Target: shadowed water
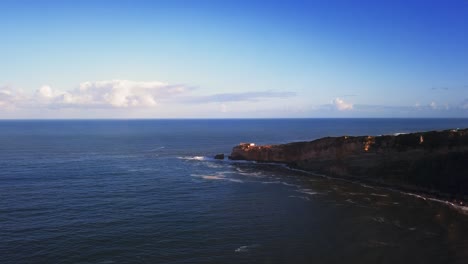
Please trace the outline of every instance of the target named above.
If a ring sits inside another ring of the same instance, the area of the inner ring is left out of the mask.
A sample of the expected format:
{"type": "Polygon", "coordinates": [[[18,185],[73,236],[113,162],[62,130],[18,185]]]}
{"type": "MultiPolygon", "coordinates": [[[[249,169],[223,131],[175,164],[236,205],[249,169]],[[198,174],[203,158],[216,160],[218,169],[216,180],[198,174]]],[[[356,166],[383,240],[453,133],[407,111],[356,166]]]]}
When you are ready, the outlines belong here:
{"type": "Polygon", "coordinates": [[[301,119],[297,120],[282,119],[278,120],[151,120],[129,121],[0,121],[0,263],[464,263],[468,262],[468,216],[446,204],[394,191],[317,176],[276,165],[213,160],[212,156],[217,153],[229,153],[232,147],[240,142],[275,143],[315,139],[323,136],[392,134],[426,130],[468,127],[468,119],[301,119]]]}

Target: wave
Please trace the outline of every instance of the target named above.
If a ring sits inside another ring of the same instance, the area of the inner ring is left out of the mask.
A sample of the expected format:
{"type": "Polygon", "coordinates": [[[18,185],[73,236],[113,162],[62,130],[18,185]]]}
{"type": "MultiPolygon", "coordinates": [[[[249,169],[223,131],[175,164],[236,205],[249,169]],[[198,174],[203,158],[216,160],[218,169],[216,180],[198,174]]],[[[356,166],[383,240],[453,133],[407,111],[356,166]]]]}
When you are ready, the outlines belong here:
{"type": "Polygon", "coordinates": [[[460,213],[467,214],[468,216],[468,206],[463,205],[459,205],[455,203],[453,203],[449,201],[444,200],[431,197],[427,197],[422,195],[417,194],[408,192],[400,191],[400,193],[411,196],[421,199],[425,200],[423,201],[428,201],[440,203],[447,205],[451,208],[452,208],[460,212],[460,213]]]}
{"type": "Polygon", "coordinates": [[[160,150],[166,148],[163,146],[155,148],[147,150],[145,151],[147,152],[152,152],[160,150]]]}
{"type": "Polygon", "coordinates": [[[237,179],[227,178],[228,181],[239,183],[244,183],[244,181],[237,179]]]}
{"type": "Polygon", "coordinates": [[[299,187],[299,185],[289,183],[282,181],[276,180],[278,181],[263,181],[260,183],[265,184],[281,184],[287,186],[295,187],[299,187]]]}
{"type": "Polygon", "coordinates": [[[264,184],[280,184],[283,182],[279,181],[267,181],[263,182],[260,183],[264,184]]]}
{"type": "Polygon", "coordinates": [[[260,172],[237,172],[237,174],[249,177],[255,177],[260,178],[265,176],[260,172]]]}
{"type": "Polygon", "coordinates": [[[376,187],[370,186],[362,183],[359,185],[365,188],[372,189],[374,189],[375,191],[376,187]]]}
{"type": "Polygon", "coordinates": [[[282,185],[289,186],[298,187],[299,185],[289,183],[285,182],[281,182],[282,185]]]}
{"type": "Polygon", "coordinates": [[[254,245],[250,245],[242,246],[240,247],[235,250],[236,253],[244,253],[248,252],[252,249],[260,247],[260,245],[256,244],[252,244],[254,245]]]}
{"type": "Polygon", "coordinates": [[[216,169],[224,168],[226,166],[224,165],[212,162],[208,162],[204,165],[209,168],[216,169]]]}
{"type": "Polygon", "coordinates": [[[287,197],[293,198],[297,198],[305,200],[310,201],[310,198],[306,196],[297,196],[291,195],[287,197]]]}
{"type": "Polygon", "coordinates": [[[372,193],[368,195],[372,196],[383,197],[387,197],[390,195],[386,194],[382,194],[372,193]]]}
{"type": "Polygon", "coordinates": [[[367,195],[365,193],[353,192],[347,192],[346,195],[354,196],[367,195]]]}
{"type": "Polygon", "coordinates": [[[240,183],[244,183],[245,182],[239,179],[230,178],[226,177],[222,174],[214,175],[205,175],[195,174],[191,174],[191,176],[196,177],[203,178],[201,179],[208,180],[224,180],[232,182],[240,183]]]}
{"type": "Polygon", "coordinates": [[[207,175],[205,176],[201,176],[201,178],[209,180],[223,180],[226,178],[222,176],[212,175],[207,175]]]}
{"type": "Polygon", "coordinates": [[[176,157],[179,159],[188,160],[192,160],[203,161],[208,159],[210,159],[204,156],[183,156],[181,157],[176,157]]]}
{"type": "Polygon", "coordinates": [[[321,193],[313,191],[314,190],[308,189],[300,189],[298,190],[297,191],[297,192],[306,194],[310,195],[314,195],[321,194],[321,193]]]}

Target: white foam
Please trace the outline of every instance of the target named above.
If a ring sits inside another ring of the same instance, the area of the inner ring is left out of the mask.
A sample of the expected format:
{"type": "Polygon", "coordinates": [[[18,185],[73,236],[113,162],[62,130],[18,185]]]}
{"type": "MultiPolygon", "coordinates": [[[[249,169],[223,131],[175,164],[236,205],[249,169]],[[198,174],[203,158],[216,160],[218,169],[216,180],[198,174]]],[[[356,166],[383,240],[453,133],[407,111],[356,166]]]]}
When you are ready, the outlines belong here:
{"type": "Polygon", "coordinates": [[[225,175],[226,174],[237,174],[235,172],[231,171],[218,171],[217,174],[225,175]]]}
{"type": "Polygon", "coordinates": [[[196,177],[203,178],[201,179],[208,180],[224,180],[232,182],[240,183],[244,183],[244,181],[237,179],[230,178],[226,177],[225,176],[221,174],[215,175],[205,175],[195,174],[191,174],[191,176],[196,177]]]}
{"type": "Polygon", "coordinates": [[[160,146],[162,147],[159,147],[147,150],[147,152],[151,152],[155,151],[166,148],[164,146],[160,146]]]}
{"type": "Polygon", "coordinates": [[[412,193],[406,192],[401,191],[400,193],[416,197],[417,198],[424,199],[422,200],[436,202],[448,205],[452,208],[464,214],[468,214],[468,206],[460,205],[444,200],[439,199],[430,197],[424,197],[424,196],[412,193]]]}
{"type": "Polygon", "coordinates": [[[228,181],[239,183],[244,183],[244,181],[237,179],[227,178],[228,181]]]}
{"type": "Polygon", "coordinates": [[[283,182],[277,181],[268,181],[264,182],[260,182],[263,184],[280,184],[283,182]]]}
{"type": "Polygon", "coordinates": [[[207,167],[216,169],[219,168],[223,168],[223,166],[215,163],[213,162],[207,162],[206,165],[207,167]]]}
{"type": "Polygon", "coordinates": [[[182,157],[177,157],[178,159],[189,160],[193,160],[202,161],[207,159],[207,157],[203,156],[184,156],[182,157]]]}
{"type": "Polygon", "coordinates": [[[305,196],[296,196],[292,195],[287,197],[293,198],[297,198],[305,200],[310,201],[309,197],[305,196]]]}
{"type": "Polygon", "coordinates": [[[263,174],[260,172],[239,172],[236,174],[244,175],[242,176],[255,177],[263,177],[263,174]]]}
{"type": "Polygon", "coordinates": [[[260,183],[265,184],[281,184],[287,186],[298,187],[299,185],[289,183],[281,181],[277,180],[279,181],[265,181],[260,183]]]}
{"type": "Polygon", "coordinates": [[[360,185],[363,187],[371,189],[375,189],[377,188],[364,184],[361,183],[360,185]]]}
{"type": "Polygon", "coordinates": [[[321,194],[310,189],[300,189],[296,191],[298,192],[310,195],[314,195],[321,194]]]}
{"type": "Polygon", "coordinates": [[[206,176],[201,176],[201,178],[208,180],[224,180],[225,178],[226,177],[215,175],[204,175],[206,176]]]}
{"type": "Polygon", "coordinates": [[[388,197],[388,195],[386,194],[382,194],[372,193],[369,195],[373,196],[382,197],[388,197]]]}
{"type": "Polygon", "coordinates": [[[256,248],[260,246],[261,245],[255,244],[251,245],[242,246],[240,247],[235,250],[236,253],[245,253],[250,251],[250,249],[256,248]]]}
{"type": "Polygon", "coordinates": [[[284,182],[282,182],[280,183],[286,186],[292,186],[297,187],[298,185],[288,183],[284,182]]]}
{"type": "Polygon", "coordinates": [[[355,196],[362,195],[366,195],[363,193],[349,192],[345,194],[347,194],[348,195],[355,196]]]}
{"type": "Polygon", "coordinates": [[[238,248],[234,251],[239,253],[243,252],[247,252],[249,251],[248,246],[242,246],[238,248]]]}

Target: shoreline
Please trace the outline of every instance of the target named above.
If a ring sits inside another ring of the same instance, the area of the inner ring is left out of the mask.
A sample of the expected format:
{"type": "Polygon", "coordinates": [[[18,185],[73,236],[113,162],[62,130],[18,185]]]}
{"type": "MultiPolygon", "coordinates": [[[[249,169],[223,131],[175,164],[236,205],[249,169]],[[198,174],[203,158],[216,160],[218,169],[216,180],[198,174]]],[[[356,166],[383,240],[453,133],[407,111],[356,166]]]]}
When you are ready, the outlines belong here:
{"type": "Polygon", "coordinates": [[[421,190],[416,190],[399,186],[393,186],[385,185],[373,182],[367,182],[357,178],[356,179],[335,177],[330,176],[296,168],[292,167],[287,164],[278,162],[263,162],[259,161],[237,160],[226,159],[222,160],[215,159],[208,156],[203,157],[209,160],[214,161],[238,163],[278,166],[288,170],[310,175],[314,177],[318,177],[340,181],[352,184],[356,184],[365,187],[373,189],[382,189],[388,191],[399,193],[403,195],[412,196],[422,200],[434,202],[445,205],[456,211],[463,214],[468,215],[468,200],[456,201],[452,201],[448,198],[448,194],[443,195],[439,195],[425,191],[421,190]],[[458,203],[462,201],[462,204],[458,203]]]}
{"type": "Polygon", "coordinates": [[[468,129],[454,129],[450,130],[421,132],[404,134],[376,136],[338,137],[327,137],[311,141],[296,142],[276,145],[257,146],[252,143],[243,143],[234,147],[228,159],[237,160],[255,161],[261,163],[275,163],[282,164],[289,168],[319,176],[366,184],[416,195],[420,195],[424,198],[446,203],[463,211],[468,201],[468,129]]]}
{"type": "Polygon", "coordinates": [[[405,195],[413,196],[417,198],[430,201],[444,204],[464,214],[468,215],[468,200],[463,200],[461,204],[451,201],[445,196],[440,196],[426,192],[408,189],[398,186],[393,186],[383,185],[371,182],[367,182],[357,179],[349,179],[329,176],[299,169],[291,167],[286,164],[277,163],[276,165],[284,165],[284,167],[290,170],[299,172],[311,175],[317,177],[336,180],[359,185],[375,189],[375,188],[387,190],[392,192],[396,192],[405,195]]]}

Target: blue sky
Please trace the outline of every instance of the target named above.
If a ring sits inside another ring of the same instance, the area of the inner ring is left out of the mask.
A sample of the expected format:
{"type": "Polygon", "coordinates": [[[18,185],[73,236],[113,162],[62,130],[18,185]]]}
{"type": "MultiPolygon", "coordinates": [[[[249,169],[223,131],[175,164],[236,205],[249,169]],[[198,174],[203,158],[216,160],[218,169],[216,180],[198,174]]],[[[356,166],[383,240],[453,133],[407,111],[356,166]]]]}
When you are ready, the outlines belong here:
{"type": "Polygon", "coordinates": [[[468,117],[468,1],[358,1],[93,1],[0,1],[0,112],[0,118],[166,118],[299,117],[468,117]]]}

